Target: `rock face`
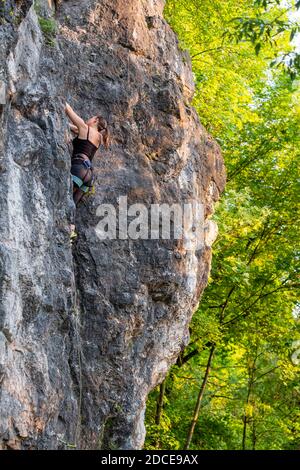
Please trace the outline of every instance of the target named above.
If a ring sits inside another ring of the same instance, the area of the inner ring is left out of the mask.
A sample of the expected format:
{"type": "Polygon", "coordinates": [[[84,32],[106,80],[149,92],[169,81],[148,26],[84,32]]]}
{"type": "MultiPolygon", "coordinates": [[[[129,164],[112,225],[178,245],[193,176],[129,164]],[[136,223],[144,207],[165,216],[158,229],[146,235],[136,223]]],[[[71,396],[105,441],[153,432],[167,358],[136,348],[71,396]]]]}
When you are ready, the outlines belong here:
{"type": "Polygon", "coordinates": [[[59,2],[9,0],[0,9],[0,120],[0,211],[1,223],[0,252],[0,444],[3,449],[65,449],[74,447],[85,449],[138,449],[143,446],[145,401],[150,390],[162,381],[181,350],[189,341],[188,326],[208,278],[211,256],[211,245],[217,228],[210,222],[206,224],[205,245],[186,248],[180,239],[99,239],[97,229],[99,220],[98,205],[105,203],[118,207],[119,196],[127,196],[128,206],[137,203],[146,205],[181,203],[194,199],[203,205],[206,221],[225,184],[225,172],[219,148],[202,127],[194,109],[190,105],[194,88],[189,55],[179,50],[177,38],[162,16],[164,1],[160,0],[71,0],[59,2]],[[85,119],[100,113],[108,120],[112,135],[112,146],[107,150],[102,148],[95,159],[96,193],[79,206],[76,212],[77,242],[72,248],[69,238],[69,226],[75,216],[70,177],[71,134],[64,110],[65,100],[85,119]]]}

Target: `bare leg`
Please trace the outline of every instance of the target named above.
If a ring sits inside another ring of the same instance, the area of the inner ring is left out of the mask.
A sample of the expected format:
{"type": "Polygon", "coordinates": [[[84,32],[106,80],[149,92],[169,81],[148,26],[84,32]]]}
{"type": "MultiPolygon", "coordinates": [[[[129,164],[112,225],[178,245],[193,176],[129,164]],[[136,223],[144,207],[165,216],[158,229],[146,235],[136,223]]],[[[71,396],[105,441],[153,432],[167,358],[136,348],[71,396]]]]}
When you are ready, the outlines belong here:
{"type": "MultiPolygon", "coordinates": [[[[76,206],[77,206],[81,198],[84,193],[78,188],[74,186],[73,189],[73,199],[76,206]]],[[[76,228],[75,224],[70,224],[70,239],[72,244],[76,239],[77,237],[76,228]]]]}
{"type": "Polygon", "coordinates": [[[76,207],[85,193],[78,188],[76,188],[73,193],[73,197],[76,207]]]}
{"type": "MultiPolygon", "coordinates": [[[[77,207],[80,201],[85,194],[85,192],[83,191],[78,187],[74,184],[73,187],[73,199],[76,206],[77,207]]],[[[70,234],[71,239],[71,243],[77,236],[76,232],[76,228],[74,224],[71,224],[70,226],[70,230],[71,236],[70,234]]],[[[89,172],[88,170],[83,179],[84,184],[89,182],[92,175],[89,174],[89,172]]]]}

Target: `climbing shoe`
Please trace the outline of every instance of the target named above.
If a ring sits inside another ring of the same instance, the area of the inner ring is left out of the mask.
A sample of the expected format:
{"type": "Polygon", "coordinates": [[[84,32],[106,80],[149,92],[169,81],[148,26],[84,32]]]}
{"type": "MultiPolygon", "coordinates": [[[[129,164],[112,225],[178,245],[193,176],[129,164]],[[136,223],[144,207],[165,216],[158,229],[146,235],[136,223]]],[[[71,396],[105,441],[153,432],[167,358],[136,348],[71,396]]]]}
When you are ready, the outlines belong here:
{"type": "Polygon", "coordinates": [[[75,230],[73,230],[70,235],[70,239],[71,243],[74,243],[75,242],[77,237],[77,232],[76,234],[75,230]]]}
{"type": "Polygon", "coordinates": [[[70,229],[70,240],[72,245],[76,240],[77,236],[77,233],[75,229],[75,225],[71,224],[70,229]]]}

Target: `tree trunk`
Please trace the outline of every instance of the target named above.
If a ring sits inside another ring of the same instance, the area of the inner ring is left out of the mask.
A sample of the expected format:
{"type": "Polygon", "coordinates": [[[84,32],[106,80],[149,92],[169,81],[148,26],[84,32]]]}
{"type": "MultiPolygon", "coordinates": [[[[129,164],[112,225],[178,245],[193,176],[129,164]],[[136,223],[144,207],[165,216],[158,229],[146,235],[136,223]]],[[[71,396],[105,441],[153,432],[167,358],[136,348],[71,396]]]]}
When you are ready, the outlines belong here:
{"type": "MultiPolygon", "coordinates": [[[[244,412],[243,421],[244,425],[243,426],[243,431],[242,446],[242,450],[245,450],[246,448],[247,427],[248,422],[247,411],[244,412]]],[[[246,405],[246,407],[249,403],[252,390],[254,378],[254,369],[251,369],[249,377],[249,382],[247,394],[246,405]]]]}
{"type": "Polygon", "coordinates": [[[256,450],[256,443],[257,439],[256,432],[256,424],[255,419],[253,419],[252,428],[252,450],[256,450]]]}
{"type": "Polygon", "coordinates": [[[184,449],[188,450],[192,439],[196,423],[197,423],[198,418],[202,400],[207,383],[209,374],[211,369],[211,365],[215,350],[215,345],[213,345],[210,351],[205,373],[199,392],[195,408],[192,422],[189,431],[184,449]]]}
{"type": "Polygon", "coordinates": [[[166,382],[166,378],[160,385],[160,392],[157,401],[156,413],[155,420],[155,424],[159,425],[163,409],[163,403],[165,392],[166,382]]]}

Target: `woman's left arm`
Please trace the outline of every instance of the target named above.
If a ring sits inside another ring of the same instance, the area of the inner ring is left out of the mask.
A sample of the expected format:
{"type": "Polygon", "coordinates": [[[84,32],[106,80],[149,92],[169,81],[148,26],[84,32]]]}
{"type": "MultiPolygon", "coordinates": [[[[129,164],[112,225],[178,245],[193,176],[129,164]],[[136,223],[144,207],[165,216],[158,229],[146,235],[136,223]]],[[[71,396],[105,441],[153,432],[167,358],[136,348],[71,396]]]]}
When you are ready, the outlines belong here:
{"type": "Polygon", "coordinates": [[[73,133],[78,134],[79,132],[78,127],[72,124],[70,124],[70,129],[73,133]]]}
{"type": "Polygon", "coordinates": [[[67,102],[65,106],[65,111],[67,115],[69,118],[78,129],[82,127],[85,128],[86,126],[85,122],[84,121],[81,117],[77,115],[70,105],[67,102]]]}

